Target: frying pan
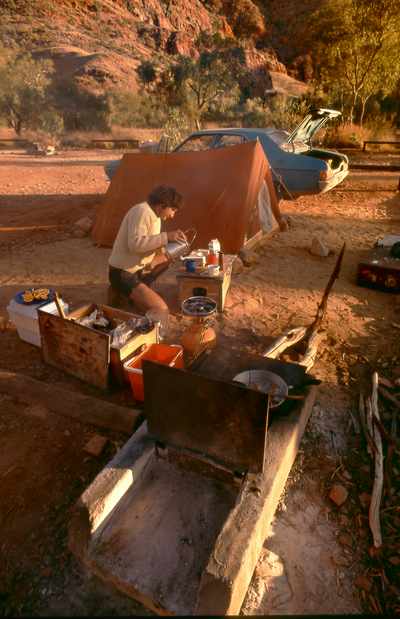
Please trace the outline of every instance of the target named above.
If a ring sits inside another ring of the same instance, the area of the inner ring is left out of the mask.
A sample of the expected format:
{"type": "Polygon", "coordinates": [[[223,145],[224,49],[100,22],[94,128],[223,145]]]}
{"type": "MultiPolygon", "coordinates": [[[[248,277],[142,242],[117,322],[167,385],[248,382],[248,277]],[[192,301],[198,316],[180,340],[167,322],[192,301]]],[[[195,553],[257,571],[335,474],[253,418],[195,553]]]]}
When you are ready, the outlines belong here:
{"type": "Polygon", "coordinates": [[[270,407],[275,408],[282,404],[284,400],[288,398],[288,385],[280,376],[270,371],[251,369],[242,372],[236,375],[232,381],[241,383],[248,387],[270,395],[270,407]]]}

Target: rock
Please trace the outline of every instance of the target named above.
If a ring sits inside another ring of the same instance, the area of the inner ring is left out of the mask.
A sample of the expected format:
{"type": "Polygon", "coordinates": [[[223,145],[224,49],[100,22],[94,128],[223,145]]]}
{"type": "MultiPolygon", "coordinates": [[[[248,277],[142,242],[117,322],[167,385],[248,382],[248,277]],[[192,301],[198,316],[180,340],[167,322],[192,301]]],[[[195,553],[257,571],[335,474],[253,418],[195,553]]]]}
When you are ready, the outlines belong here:
{"type": "Polygon", "coordinates": [[[347,499],[348,497],[348,492],[347,490],[343,485],[339,484],[334,484],[331,489],[328,496],[336,505],[340,507],[347,499]]]}
{"type": "Polygon", "coordinates": [[[96,457],[100,456],[108,440],[107,438],[98,434],[92,435],[92,437],[84,447],[83,450],[91,455],[96,457]]]}
{"type": "Polygon", "coordinates": [[[74,238],[83,238],[87,236],[89,234],[83,230],[79,229],[80,228],[76,228],[72,230],[72,233],[71,233],[74,238]]]}
{"type": "Polygon", "coordinates": [[[194,52],[196,57],[198,57],[198,51],[193,49],[193,41],[190,35],[184,32],[175,31],[171,33],[166,44],[166,50],[168,54],[174,55],[178,54],[186,56],[190,56],[194,52]]]}
{"type": "Polygon", "coordinates": [[[370,592],[372,588],[372,580],[366,576],[364,575],[359,575],[355,580],[354,582],[355,586],[367,592],[370,592]]]}
{"type": "Polygon", "coordinates": [[[31,415],[40,419],[45,419],[48,415],[48,409],[45,407],[39,404],[35,404],[30,406],[29,406],[25,409],[27,414],[31,415]]]}
{"type": "Polygon", "coordinates": [[[244,265],[240,257],[238,255],[234,261],[232,267],[232,273],[233,275],[237,275],[243,272],[244,270],[244,265]]]}
{"type": "Polygon", "coordinates": [[[255,251],[250,250],[242,249],[239,253],[240,258],[245,266],[251,266],[259,263],[260,259],[258,255],[255,251]]]}
{"type": "Polygon", "coordinates": [[[246,316],[253,316],[260,310],[260,306],[259,302],[255,299],[251,297],[248,297],[244,302],[244,307],[243,309],[246,316]]]}
{"type": "Polygon", "coordinates": [[[310,249],[310,253],[313,255],[322,257],[326,257],[329,255],[330,251],[328,247],[319,239],[315,236],[312,240],[310,249]]]}
{"type": "Polygon", "coordinates": [[[89,233],[93,225],[93,222],[91,218],[87,217],[83,217],[74,223],[75,228],[82,230],[86,233],[89,233]]]}

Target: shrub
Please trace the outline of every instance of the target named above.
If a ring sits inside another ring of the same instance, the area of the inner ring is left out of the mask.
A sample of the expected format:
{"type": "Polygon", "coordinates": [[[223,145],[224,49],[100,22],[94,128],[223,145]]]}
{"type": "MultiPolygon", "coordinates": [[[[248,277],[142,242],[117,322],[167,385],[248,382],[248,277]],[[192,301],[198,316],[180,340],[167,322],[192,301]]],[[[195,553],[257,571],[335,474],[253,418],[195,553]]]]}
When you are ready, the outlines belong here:
{"type": "Polygon", "coordinates": [[[368,128],[348,123],[343,125],[337,125],[332,127],[328,127],[325,132],[324,143],[327,146],[338,148],[361,148],[363,145],[363,141],[371,137],[371,132],[368,128]]]}
{"type": "Polygon", "coordinates": [[[154,96],[146,95],[140,95],[124,91],[112,91],[109,95],[108,99],[109,109],[109,121],[111,125],[119,125],[125,127],[162,127],[165,123],[167,119],[167,112],[164,106],[154,96]]]}
{"type": "Polygon", "coordinates": [[[257,98],[249,99],[238,110],[241,116],[241,122],[242,126],[247,127],[266,127],[269,123],[269,112],[266,108],[261,99],[257,98]]]}

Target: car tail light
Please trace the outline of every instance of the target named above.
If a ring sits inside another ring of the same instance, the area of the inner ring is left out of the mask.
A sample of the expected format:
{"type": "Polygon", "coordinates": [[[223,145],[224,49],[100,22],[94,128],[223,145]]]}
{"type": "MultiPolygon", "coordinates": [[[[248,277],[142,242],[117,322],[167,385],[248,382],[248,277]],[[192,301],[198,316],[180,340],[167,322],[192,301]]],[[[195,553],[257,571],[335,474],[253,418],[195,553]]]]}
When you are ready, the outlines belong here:
{"type": "Polygon", "coordinates": [[[319,174],[320,181],[324,181],[328,180],[331,175],[331,171],[329,170],[322,170],[324,171],[320,171],[320,176],[319,174]]]}

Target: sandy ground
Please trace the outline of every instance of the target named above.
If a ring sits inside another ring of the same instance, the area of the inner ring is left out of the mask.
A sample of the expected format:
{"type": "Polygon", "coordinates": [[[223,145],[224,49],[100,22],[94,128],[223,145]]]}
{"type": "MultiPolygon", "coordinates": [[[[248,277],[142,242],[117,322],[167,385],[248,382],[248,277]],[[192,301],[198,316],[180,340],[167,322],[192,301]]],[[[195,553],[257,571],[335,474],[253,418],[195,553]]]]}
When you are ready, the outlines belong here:
{"type": "MultiPolygon", "coordinates": [[[[310,322],[344,240],[347,246],[340,278],[336,283],[328,305],[325,341],[313,373],[323,381],[300,452],[257,567],[242,610],[244,614],[360,613],[363,608],[354,584],[355,577],[363,571],[362,556],[370,542],[366,528],[352,544],[343,543],[343,535],[362,512],[351,470],[341,480],[352,491],[347,502],[339,509],[326,498],[331,484],[337,480],[356,439],[349,412],[355,411],[360,383],[364,386],[373,369],[400,363],[399,338],[393,323],[399,323],[397,297],[355,286],[356,265],[380,235],[400,231],[398,173],[352,173],[338,189],[324,195],[282,204],[282,210],[292,216],[292,230],[267,240],[258,250],[259,262],[234,278],[223,317],[217,322],[220,339],[262,353],[266,335],[279,335],[284,328],[310,322]],[[331,247],[332,254],[325,259],[310,255],[309,248],[312,237],[317,236],[331,247]]],[[[22,409],[10,398],[2,397],[0,419],[0,550],[7,559],[0,567],[0,603],[8,613],[78,615],[144,614],[143,608],[83,572],[65,547],[69,508],[125,438],[105,431],[110,441],[102,458],[90,458],[81,448],[96,430],[29,405],[22,409]]],[[[39,284],[57,288],[72,306],[89,301],[106,301],[108,249],[95,248],[89,238],[74,238],[73,222],[85,215],[91,216],[108,185],[102,166],[111,156],[103,152],[79,151],[46,158],[0,152],[0,315],[6,315],[6,306],[14,294],[25,287],[39,284]]],[[[74,390],[115,401],[129,401],[129,393],[104,394],[42,363],[39,350],[19,340],[15,331],[10,328],[0,335],[0,369],[12,370],[74,390]]]]}

